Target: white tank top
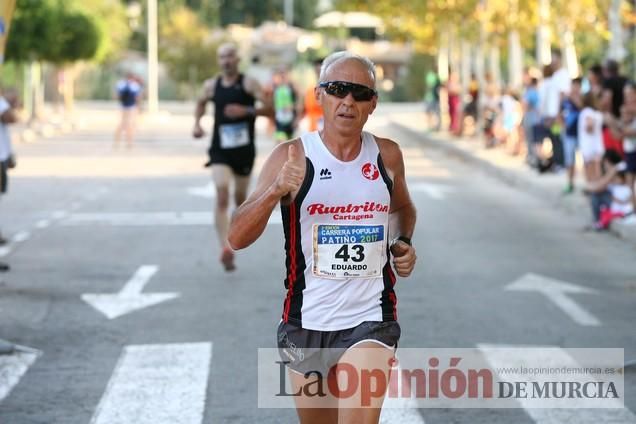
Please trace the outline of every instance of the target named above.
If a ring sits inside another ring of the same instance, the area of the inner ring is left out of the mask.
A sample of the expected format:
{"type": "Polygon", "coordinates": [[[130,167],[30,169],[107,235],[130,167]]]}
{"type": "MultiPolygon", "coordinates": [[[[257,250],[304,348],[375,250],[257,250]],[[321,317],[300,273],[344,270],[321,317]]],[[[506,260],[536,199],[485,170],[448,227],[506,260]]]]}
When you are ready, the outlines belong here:
{"type": "Polygon", "coordinates": [[[283,321],[310,330],[331,331],[352,328],[365,321],[396,321],[396,298],[393,288],[395,278],[390,265],[388,224],[392,184],[383,165],[375,138],[371,133],[362,132],[362,148],[357,158],[348,162],[340,161],[329,152],[316,131],[301,136],[306,158],[306,174],[300,190],[292,203],[281,207],[284,222],[287,273],[285,284],[287,294],[284,304],[283,321]]]}

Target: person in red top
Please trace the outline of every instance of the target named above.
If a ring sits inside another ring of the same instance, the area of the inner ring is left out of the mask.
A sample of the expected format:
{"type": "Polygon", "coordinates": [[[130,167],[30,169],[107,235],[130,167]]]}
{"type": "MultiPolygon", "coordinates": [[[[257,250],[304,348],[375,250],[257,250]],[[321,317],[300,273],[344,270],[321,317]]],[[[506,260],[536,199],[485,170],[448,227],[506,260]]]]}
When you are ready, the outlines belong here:
{"type": "MultiPolygon", "coordinates": [[[[316,97],[315,88],[313,85],[308,87],[305,93],[303,114],[308,120],[308,131],[322,130],[323,126],[323,110],[316,97]]],[[[315,59],[313,63],[316,76],[319,75],[323,59],[315,59]]]]}

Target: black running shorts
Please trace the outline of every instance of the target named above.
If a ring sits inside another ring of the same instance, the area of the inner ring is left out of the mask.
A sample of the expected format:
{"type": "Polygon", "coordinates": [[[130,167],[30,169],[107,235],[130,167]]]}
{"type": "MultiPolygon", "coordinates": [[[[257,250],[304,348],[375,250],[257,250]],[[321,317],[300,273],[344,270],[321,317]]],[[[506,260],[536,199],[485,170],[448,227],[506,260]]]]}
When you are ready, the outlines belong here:
{"type": "Polygon", "coordinates": [[[374,341],[391,348],[396,348],[401,334],[401,329],[397,321],[366,321],[353,328],[334,331],[320,331],[303,329],[288,323],[281,322],[278,327],[277,335],[279,352],[282,360],[294,371],[304,374],[311,371],[318,371],[326,378],[328,372],[339,360],[346,350],[363,341],[374,341]]]}

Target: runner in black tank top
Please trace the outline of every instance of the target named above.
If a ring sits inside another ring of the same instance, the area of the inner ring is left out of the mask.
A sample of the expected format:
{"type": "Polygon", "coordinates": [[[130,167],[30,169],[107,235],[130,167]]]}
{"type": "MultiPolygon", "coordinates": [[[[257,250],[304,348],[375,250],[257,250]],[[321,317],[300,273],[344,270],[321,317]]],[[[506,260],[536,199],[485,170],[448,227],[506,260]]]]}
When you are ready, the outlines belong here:
{"type": "Polygon", "coordinates": [[[220,46],[217,52],[217,58],[221,72],[217,77],[206,80],[201,94],[197,101],[193,134],[194,138],[202,138],[205,133],[199,122],[204,115],[208,103],[213,102],[215,106],[212,141],[208,153],[210,157],[206,167],[211,165],[212,176],[216,191],[215,225],[221,250],[220,259],[226,271],[234,270],[234,254],[227,240],[230,201],[232,196],[237,207],[245,201],[255,156],[254,125],[256,116],[268,114],[271,108],[265,104],[257,109],[254,100],[261,100],[261,90],[258,82],[238,72],[239,59],[235,45],[228,43],[220,46]],[[234,187],[233,197],[230,192],[230,186],[234,187]]]}
{"type": "Polygon", "coordinates": [[[255,116],[249,115],[245,117],[233,118],[227,116],[224,111],[226,105],[237,104],[253,108],[255,103],[255,97],[246,91],[243,85],[244,81],[244,74],[239,74],[237,79],[231,86],[225,87],[220,76],[216,79],[214,94],[210,100],[215,104],[213,136],[209,152],[211,164],[228,164],[236,175],[246,176],[250,175],[255,156],[255,146],[254,142],[255,130],[255,116]]]}

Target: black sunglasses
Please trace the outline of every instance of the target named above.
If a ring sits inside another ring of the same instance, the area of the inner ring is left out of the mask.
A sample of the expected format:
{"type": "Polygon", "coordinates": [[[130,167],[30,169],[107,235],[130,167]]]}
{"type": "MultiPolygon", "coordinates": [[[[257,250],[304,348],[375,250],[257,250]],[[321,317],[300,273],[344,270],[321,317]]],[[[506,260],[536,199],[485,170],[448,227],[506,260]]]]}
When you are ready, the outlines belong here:
{"type": "Polygon", "coordinates": [[[359,84],[341,81],[328,81],[326,82],[319,83],[318,87],[324,88],[327,94],[340,98],[345,98],[350,92],[355,101],[369,101],[377,94],[376,90],[359,84]]]}

